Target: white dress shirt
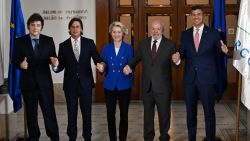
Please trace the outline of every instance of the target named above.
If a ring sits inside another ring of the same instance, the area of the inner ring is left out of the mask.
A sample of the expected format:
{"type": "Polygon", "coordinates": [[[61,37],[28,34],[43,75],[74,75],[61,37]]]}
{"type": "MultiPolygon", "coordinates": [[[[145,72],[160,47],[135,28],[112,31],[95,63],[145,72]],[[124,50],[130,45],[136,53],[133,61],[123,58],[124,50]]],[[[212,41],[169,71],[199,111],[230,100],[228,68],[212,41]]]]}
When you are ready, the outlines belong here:
{"type": "MultiPolygon", "coordinates": [[[[204,24],[203,24],[198,28],[199,30],[198,34],[199,32],[199,42],[200,42],[202,35],[204,27],[204,24]]],[[[193,26],[193,36],[194,38],[197,30],[197,28],[193,26]]]]}
{"type": "Polygon", "coordinates": [[[81,39],[80,41],[81,36],[80,36],[76,39],[75,39],[71,37],[71,40],[73,51],[75,46],[75,42],[77,39],[77,45],[79,53],[80,54],[81,49],[80,45],[81,47],[81,39]]]}
{"type": "MultiPolygon", "coordinates": [[[[159,46],[162,39],[162,35],[158,40],[157,38],[156,47],[156,53],[158,50],[159,46]]],[[[155,40],[156,39],[151,38],[151,51],[152,49],[153,44],[155,40]]]]}

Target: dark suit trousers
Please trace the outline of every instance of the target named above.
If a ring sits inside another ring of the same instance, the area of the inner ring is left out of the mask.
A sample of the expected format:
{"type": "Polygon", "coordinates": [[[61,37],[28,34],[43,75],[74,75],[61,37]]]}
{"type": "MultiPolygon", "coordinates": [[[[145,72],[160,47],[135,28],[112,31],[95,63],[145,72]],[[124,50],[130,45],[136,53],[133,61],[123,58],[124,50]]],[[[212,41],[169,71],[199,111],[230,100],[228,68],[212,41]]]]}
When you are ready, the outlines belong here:
{"type": "Polygon", "coordinates": [[[170,111],[171,107],[171,93],[155,93],[152,89],[147,92],[143,94],[144,114],[144,140],[147,141],[153,141],[154,139],[155,134],[154,127],[154,123],[155,105],[156,105],[158,113],[159,120],[160,134],[159,140],[162,141],[168,141],[170,138],[168,131],[170,127],[170,121],[171,115],[170,111]]]}
{"type": "Polygon", "coordinates": [[[76,89],[72,90],[65,90],[65,96],[67,105],[68,119],[67,135],[69,136],[69,140],[71,141],[75,141],[77,137],[77,123],[78,103],[78,99],[80,103],[80,108],[82,116],[83,130],[82,135],[85,140],[86,141],[91,141],[91,134],[92,136],[91,129],[91,123],[92,95],[92,88],[82,88],[80,84],[80,82],[79,80],[76,84],[72,84],[72,85],[76,85],[76,89]]]}
{"type": "Polygon", "coordinates": [[[215,139],[215,128],[216,124],[215,115],[214,105],[215,107],[214,96],[214,85],[202,85],[197,83],[193,83],[195,84],[184,85],[185,89],[185,98],[187,114],[187,121],[188,133],[189,141],[196,141],[197,120],[197,103],[199,98],[200,98],[203,108],[205,117],[206,137],[206,141],[214,141],[215,139]]]}
{"type": "Polygon", "coordinates": [[[116,89],[113,91],[105,89],[104,90],[106,99],[107,117],[108,125],[108,129],[109,133],[110,141],[115,141],[117,140],[116,129],[116,120],[115,116],[116,110],[116,104],[118,99],[119,104],[120,114],[119,136],[119,140],[122,141],[126,141],[128,129],[128,110],[130,101],[131,93],[131,89],[122,90],[118,90],[116,89]]]}
{"type": "Polygon", "coordinates": [[[38,103],[39,103],[43,114],[46,132],[49,138],[50,136],[51,140],[52,141],[59,141],[59,133],[56,116],[54,105],[54,97],[53,90],[49,89],[45,90],[40,90],[36,89],[38,90],[28,91],[22,91],[24,101],[26,108],[28,132],[29,134],[29,141],[38,141],[40,137],[40,133],[37,116],[38,116],[38,103]]]}

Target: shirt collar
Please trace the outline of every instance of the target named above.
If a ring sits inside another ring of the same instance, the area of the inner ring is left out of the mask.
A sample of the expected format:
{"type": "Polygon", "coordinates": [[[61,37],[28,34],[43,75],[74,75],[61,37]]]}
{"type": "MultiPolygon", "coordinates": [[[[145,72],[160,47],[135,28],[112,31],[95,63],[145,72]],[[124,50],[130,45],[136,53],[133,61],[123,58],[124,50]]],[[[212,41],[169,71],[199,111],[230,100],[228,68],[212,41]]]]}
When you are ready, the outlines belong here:
{"type": "Polygon", "coordinates": [[[71,36],[70,39],[71,37],[71,42],[75,42],[75,40],[77,40],[78,43],[80,43],[80,37],[82,36],[80,36],[76,39],[72,38],[71,36]]]}
{"type": "Polygon", "coordinates": [[[200,29],[199,30],[199,31],[203,31],[204,27],[204,24],[203,24],[198,28],[196,28],[197,27],[193,26],[193,31],[196,32],[196,29],[200,29]]]}
{"type": "MultiPolygon", "coordinates": [[[[158,44],[159,43],[160,43],[162,39],[162,35],[160,38],[156,40],[158,44]]],[[[151,38],[151,42],[152,44],[155,40],[156,39],[151,38]]]]}
{"type": "Polygon", "coordinates": [[[30,34],[29,33],[31,40],[34,39],[39,39],[40,35],[40,34],[36,36],[34,36],[30,34]]]}

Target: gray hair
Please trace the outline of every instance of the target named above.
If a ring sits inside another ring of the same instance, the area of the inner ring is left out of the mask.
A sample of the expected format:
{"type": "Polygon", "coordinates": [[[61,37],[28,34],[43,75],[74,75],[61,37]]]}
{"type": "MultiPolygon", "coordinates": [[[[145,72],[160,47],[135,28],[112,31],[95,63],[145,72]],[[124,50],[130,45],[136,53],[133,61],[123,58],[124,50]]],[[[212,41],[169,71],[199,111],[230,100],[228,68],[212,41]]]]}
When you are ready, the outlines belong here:
{"type": "Polygon", "coordinates": [[[123,23],[122,23],[118,21],[115,21],[111,23],[109,27],[109,32],[111,35],[113,27],[120,27],[124,35],[127,35],[128,34],[128,30],[123,23]]]}

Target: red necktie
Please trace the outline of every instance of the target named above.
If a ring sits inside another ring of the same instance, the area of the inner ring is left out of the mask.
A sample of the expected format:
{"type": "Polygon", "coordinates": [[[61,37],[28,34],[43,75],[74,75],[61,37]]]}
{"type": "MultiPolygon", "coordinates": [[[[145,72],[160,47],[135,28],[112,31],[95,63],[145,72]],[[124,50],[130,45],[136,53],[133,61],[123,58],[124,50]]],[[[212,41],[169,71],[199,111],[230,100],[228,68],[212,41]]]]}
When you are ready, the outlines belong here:
{"type": "Polygon", "coordinates": [[[199,29],[197,27],[196,32],[194,38],[194,42],[196,50],[196,52],[198,52],[199,44],[199,29]]]}
{"type": "Polygon", "coordinates": [[[153,43],[151,52],[152,60],[154,60],[156,56],[156,46],[157,40],[154,40],[153,43]]]}

